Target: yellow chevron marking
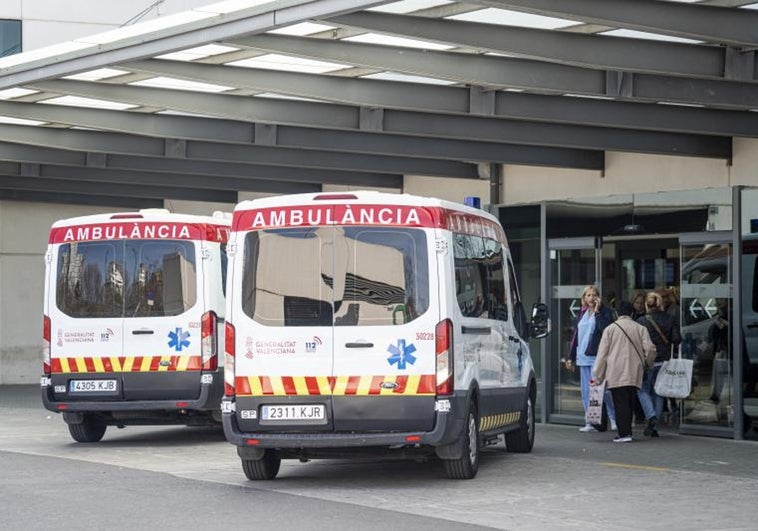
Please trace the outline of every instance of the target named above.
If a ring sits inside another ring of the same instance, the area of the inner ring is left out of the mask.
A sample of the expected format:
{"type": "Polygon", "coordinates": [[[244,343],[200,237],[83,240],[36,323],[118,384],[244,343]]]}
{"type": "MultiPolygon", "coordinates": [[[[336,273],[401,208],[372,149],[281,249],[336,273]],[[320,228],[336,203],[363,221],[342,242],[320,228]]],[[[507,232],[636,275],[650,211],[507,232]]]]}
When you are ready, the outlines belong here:
{"type": "Polygon", "coordinates": [[[93,364],[95,368],[95,371],[101,373],[101,372],[105,372],[105,369],[101,358],[97,357],[96,357],[94,358],[93,359],[93,364]]]}
{"type": "Polygon", "coordinates": [[[118,372],[122,371],[122,367],[119,358],[116,356],[111,356],[110,358],[111,364],[113,371],[118,372]]]}
{"type": "Polygon", "coordinates": [[[256,376],[249,376],[248,379],[252,395],[255,396],[262,396],[263,392],[260,378],[256,376]]]}
{"type": "Polygon", "coordinates": [[[286,391],[285,391],[282,378],[277,376],[271,376],[270,379],[272,390],[275,396],[286,396],[286,391]]]}
{"type": "Polygon", "coordinates": [[[186,371],[190,361],[190,356],[184,356],[180,357],[177,363],[177,370],[180,371],[186,371]]]}
{"type": "Polygon", "coordinates": [[[78,372],[87,372],[87,368],[85,363],[84,358],[75,358],[75,362],[78,370],[78,372]]]}
{"type": "Polygon", "coordinates": [[[419,387],[420,383],[421,375],[417,374],[409,375],[407,382],[405,394],[410,394],[414,395],[418,394],[419,387]]]}
{"type": "Polygon", "coordinates": [[[303,395],[307,396],[309,393],[304,376],[296,376],[292,377],[295,387],[297,395],[303,395]]]}
{"type": "Polygon", "coordinates": [[[346,394],[345,393],[348,381],[348,376],[338,376],[335,383],[335,387],[333,393],[336,397],[337,395],[341,396],[346,394]]]}
{"type": "Polygon", "coordinates": [[[68,359],[64,357],[60,359],[62,372],[67,373],[71,372],[68,362],[68,359]]]}
{"type": "Polygon", "coordinates": [[[321,395],[331,395],[332,391],[327,376],[318,376],[316,378],[319,390],[321,395]]]}
{"type": "Polygon", "coordinates": [[[148,356],[147,357],[143,357],[141,365],[139,369],[142,372],[149,372],[152,359],[154,358],[148,356]]]}
{"type": "Polygon", "coordinates": [[[359,385],[356,392],[357,395],[368,395],[371,387],[371,383],[374,377],[370,376],[362,376],[360,379],[359,385]]]}

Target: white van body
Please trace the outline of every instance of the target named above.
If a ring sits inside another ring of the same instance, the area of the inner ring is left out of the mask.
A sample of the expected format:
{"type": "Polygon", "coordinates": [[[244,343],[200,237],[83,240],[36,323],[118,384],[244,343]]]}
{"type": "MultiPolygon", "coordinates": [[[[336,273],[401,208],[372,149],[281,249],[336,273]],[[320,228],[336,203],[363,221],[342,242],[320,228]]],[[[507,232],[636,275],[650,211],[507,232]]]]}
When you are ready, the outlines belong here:
{"type": "Polygon", "coordinates": [[[226,264],[225,248],[229,233],[231,215],[218,213],[211,217],[174,214],[162,209],[146,209],[139,212],[95,215],[62,220],[53,224],[45,257],[44,335],[45,347],[41,385],[44,406],[51,411],[62,413],[74,440],[93,443],[102,437],[107,425],[152,424],[200,424],[219,421],[218,409],[223,391],[222,368],[218,367],[219,337],[223,341],[224,296],[226,264]]]}
{"type": "Polygon", "coordinates": [[[479,448],[505,432],[509,450],[530,452],[534,438],[535,377],[527,343],[530,330],[520,302],[505,233],[495,217],[483,211],[438,199],[373,192],[353,192],[346,194],[303,194],[242,202],[235,208],[229,250],[229,287],[227,301],[224,422],[226,438],[237,446],[245,474],[251,479],[273,479],[283,458],[330,457],[393,449],[411,453],[435,453],[445,461],[449,477],[472,478],[477,469],[479,448]]]}

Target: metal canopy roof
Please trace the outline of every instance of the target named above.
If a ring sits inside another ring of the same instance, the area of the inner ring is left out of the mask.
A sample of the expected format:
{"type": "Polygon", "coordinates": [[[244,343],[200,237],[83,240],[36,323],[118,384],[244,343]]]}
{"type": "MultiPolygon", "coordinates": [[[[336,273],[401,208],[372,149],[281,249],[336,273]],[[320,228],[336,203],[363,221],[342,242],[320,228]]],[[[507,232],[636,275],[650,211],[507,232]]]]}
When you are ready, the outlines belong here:
{"type": "Polygon", "coordinates": [[[320,190],[323,183],[400,188],[405,174],[479,179],[478,164],[505,163],[602,170],[605,150],[730,159],[733,136],[758,138],[758,83],[755,52],[758,43],[758,4],[736,0],[475,0],[464,3],[441,0],[368,1],[346,0],[232,0],[51,47],[0,59],[0,198],[136,206],[159,205],[164,198],[236,202],[238,190],[283,193],[320,190]]]}

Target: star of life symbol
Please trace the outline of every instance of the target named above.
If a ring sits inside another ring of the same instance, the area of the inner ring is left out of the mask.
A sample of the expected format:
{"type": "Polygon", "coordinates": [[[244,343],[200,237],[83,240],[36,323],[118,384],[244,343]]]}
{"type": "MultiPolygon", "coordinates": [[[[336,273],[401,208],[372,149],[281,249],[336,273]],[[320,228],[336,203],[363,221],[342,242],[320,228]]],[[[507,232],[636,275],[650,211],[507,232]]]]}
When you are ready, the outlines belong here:
{"type": "Polygon", "coordinates": [[[397,364],[397,368],[400,370],[406,370],[406,363],[413,365],[417,358],[411,354],[416,351],[416,347],[412,344],[406,346],[406,341],[403,339],[399,339],[396,346],[391,344],[386,350],[392,355],[387,359],[390,365],[397,364]]]}
{"type": "Polygon", "coordinates": [[[181,352],[183,347],[189,347],[190,343],[188,339],[190,337],[190,333],[182,330],[182,328],[177,327],[174,332],[169,332],[168,336],[170,340],[168,344],[169,348],[174,348],[177,352],[181,352]]]}

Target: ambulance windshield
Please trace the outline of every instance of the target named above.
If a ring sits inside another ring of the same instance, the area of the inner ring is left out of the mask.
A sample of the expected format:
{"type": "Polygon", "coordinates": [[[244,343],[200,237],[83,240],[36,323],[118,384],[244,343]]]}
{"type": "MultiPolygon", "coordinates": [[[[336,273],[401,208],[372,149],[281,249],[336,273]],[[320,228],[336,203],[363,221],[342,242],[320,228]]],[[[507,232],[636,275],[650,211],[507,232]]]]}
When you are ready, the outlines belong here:
{"type": "Polygon", "coordinates": [[[376,326],[397,325],[412,321],[428,310],[429,304],[429,273],[427,239],[423,229],[342,226],[336,227],[277,229],[250,232],[246,235],[242,303],[245,313],[259,323],[270,326],[376,326]]]}

